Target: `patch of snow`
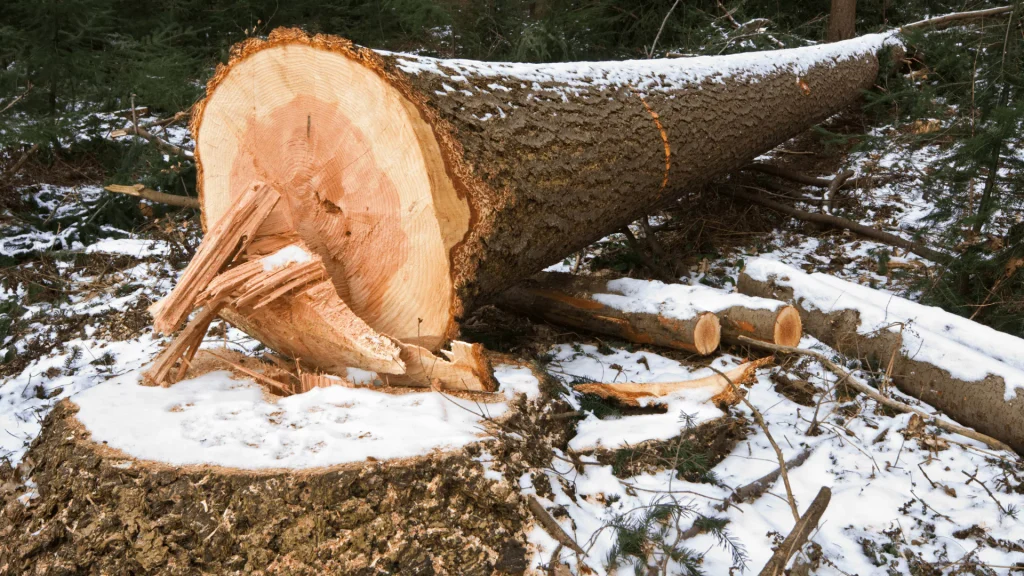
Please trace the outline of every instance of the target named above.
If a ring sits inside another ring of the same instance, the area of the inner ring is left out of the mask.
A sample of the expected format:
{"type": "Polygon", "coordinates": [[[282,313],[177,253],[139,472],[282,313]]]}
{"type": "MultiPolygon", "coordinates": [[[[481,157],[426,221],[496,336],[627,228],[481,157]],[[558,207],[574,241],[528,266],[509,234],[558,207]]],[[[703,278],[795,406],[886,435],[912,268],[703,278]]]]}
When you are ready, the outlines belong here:
{"type": "Polygon", "coordinates": [[[308,262],[311,258],[310,254],[304,250],[301,246],[293,244],[283,248],[274,253],[262,258],[262,263],[265,271],[270,271],[284,267],[292,263],[301,263],[308,262]]]}
{"type": "MultiPolygon", "coordinates": [[[[380,460],[424,455],[436,450],[457,448],[478,440],[484,419],[476,403],[432,391],[395,395],[368,389],[333,386],[279,399],[269,399],[260,386],[250,381],[232,379],[230,372],[216,371],[166,388],[141,386],[138,370],[93,387],[73,398],[80,408],[77,418],[91,432],[93,441],[102,442],[137,458],[176,465],[205,464],[247,469],[307,469],[375,459],[380,460]]],[[[491,417],[500,416],[508,408],[503,404],[489,404],[486,409],[491,417]]]]}
{"type": "Polygon", "coordinates": [[[86,253],[100,253],[126,255],[141,258],[152,256],[167,256],[170,252],[170,247],[167,243],[162,241],[127,238],[104,238],[86,247],[86,253]]]}
{"type": "Polygon", "coordinates": [[[499,392],[503,392],[509,400],[520,394],[525,394],[527,398],[535,398],[540,396],[539,381],[529,367],[501,364],[495,366],[493,370],[494,378],[499,382],[499,392]]]}
{"type": "Polygon", "coordinates": [[[660,281],[648,281],[629,278],[622,278],[607,282],[607,289],[618,294],[597,293],[592,296],[594,300],[610,307],[626,312],[638,312],[654,314],[682,320],[690,319],[704,312],[720,312],[734,306],[775,311],[786,304],[775,300],[748,296],[700,285],[666,284],[660,281]]]}

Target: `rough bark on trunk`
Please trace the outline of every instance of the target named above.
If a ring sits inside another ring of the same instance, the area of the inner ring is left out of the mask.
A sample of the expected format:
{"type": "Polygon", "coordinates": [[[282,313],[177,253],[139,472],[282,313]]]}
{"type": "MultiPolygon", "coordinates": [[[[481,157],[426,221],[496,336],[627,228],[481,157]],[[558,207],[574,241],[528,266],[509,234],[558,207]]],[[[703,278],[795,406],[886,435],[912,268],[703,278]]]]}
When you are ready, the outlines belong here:
{"type": "Polygon", "coordinates": [[[826,38],[827,42],[835,42],[849,39],[855,37],[856,5],[856,0],[832,0],[830,13],[828,21],[828,28],[826,38]]]}
{"type": "Polygon", "coordinates": [[[777,298],[792,303],[799,311],[806,331],[843,354],[862,359],[873,359],[885,369],[893,358],[891,379],[902,392],[935,406],[959,422],[1006,443],[1019,453],[1024,453],[1024,398],[1019,394],[1009,401],[1005,396],[1006,385],[1015,385],[992,373],[978,381],[966,381],[955,377],[948,371],[931,363],[923,361],[904,351],[900,333],[884,329],[861,334],[859,313],[851,308],[826,312],[802,303],[799,298],[795,298],[793,289],[770,280],[756,280],[744,272],[739,279],[738,288],[742,293],[754,296],[777,298]]]}
{"type": "MultiPolygon", "coordinates": [[[[255,257],[298,242],[321,257],[342,302],[379,333],[435,352],[457,333],[457,320],[466,312],[521,279],[636,219],[654,204],[735,168],[844,107],[875,80],[881,36],[765,54],[609,63],[497,64],[373,52],[337,38],[280,28],[266,40],[250,39],[235,48],[229,63],[218,69],[192,119],[204,225],[213,226],[252,182],[261,181],[282,193],[282,201],[257,233],[244,256],[255,257]]],[[[288,355],[286,324],[305,325],[296,313],[287,324],[256,310],[248,317],[226,314],[260,340],[280,343],[288,355]]]]}

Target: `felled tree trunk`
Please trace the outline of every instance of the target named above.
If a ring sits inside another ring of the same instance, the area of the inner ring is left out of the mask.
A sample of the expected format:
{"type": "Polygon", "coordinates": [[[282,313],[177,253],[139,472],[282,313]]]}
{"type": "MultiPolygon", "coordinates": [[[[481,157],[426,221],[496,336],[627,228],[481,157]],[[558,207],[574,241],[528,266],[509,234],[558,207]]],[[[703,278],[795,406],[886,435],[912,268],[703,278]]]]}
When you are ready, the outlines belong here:
{"type": "MultiPolygon", "coordinates": [[[[735,168],[846,106],[875,80],[883,36],[869,36],[842,43],[751,55],[607,63],[497,64],[374,52],[338,38],[279,28],[266,40],[250,39],[236,47],[228,64],[219,68],[192,120],[204,226],[214,226],[254,182],[262,182],[283,197],[239,258],[257,257],[297,242],[321,258],[339,299],[376,332],[434,352],[457,333],[457,321],[464,313],[519,280],[636,219],[656,203],[735,168]]],[[[298,311],[253,311],[242,314],[229,308],[222,315],[288,355],[289,331],[309,331],[311,322],[298,311]]],[[[330,359],[305,357],[314,366],[330,359]]]]}
{"type": "MultiPolygon", "coordinates": [[[[1006,443],[1019,453],[1024,454],[1024,395],[1017,393],[1008,399],[1007,388],[1022,384],[991,373],[978,380],[964,380],[943,367],[922,359],[924,346],[933,345],[954,354],[964,346],[929,333],[918,327],[906,327],[917,331],[923,344],[910,351],[906,349],[900,332],[885,325],[869,331],[861,330],[861,316],[857,310],[838,306],[827,311],[820,309],[798,294],[799,290],[788,284],[813,282],[794,271],[783,279],[779,276],[755,278],[745,272],[739,276],[738,289],[743,293],[755,296],[776,298],[793,303],[798,309],[807,332],[843,354],[865,360],[885,371],[890,371],[892,382],[904,393],[935,406],[959,422],[1006,443]]],[[[989,357],[989,362],[996,366],[999,362],[989,357]]],[[[861,302],[861,308],[871,305],[861,302]]]]}

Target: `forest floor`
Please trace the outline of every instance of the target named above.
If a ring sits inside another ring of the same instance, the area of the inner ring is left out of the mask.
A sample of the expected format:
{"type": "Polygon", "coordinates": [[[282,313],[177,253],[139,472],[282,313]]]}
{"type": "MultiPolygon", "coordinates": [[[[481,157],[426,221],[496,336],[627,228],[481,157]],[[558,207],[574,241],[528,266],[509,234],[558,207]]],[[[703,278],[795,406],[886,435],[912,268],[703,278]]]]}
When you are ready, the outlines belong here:
{"type": "MultiPolygon", "coordinates": [[[[52,180],[36,171],[0,216],[0,254],[21,261],[0,270],[0,358],[0,497],[31,510],[52,496],[38,493],[24,458],[50,412],[64,398],[77,403],[92,437],[140,459],[249,468],[312,467],[412,456],[438,449],[455,450],[483,439],[471,452],[484,478],[538,502],[583,550],[581,554],[558,542],[539,524],[522,528],[529,568],[555,574],[634,573],[634,561],[680,574],[688,566],[709,574],[754,573],[795,525],[784,485],[779,479],[748,501],[730,502],[734,490],[780,468],[772,443],[745,403],[723,410],[693,399],[676,399],[663,409],[627,410],[582,396],[571,389],[579,382],[650,382],[695,378],[739,364],[751,351],[727,346],[718,357],[707,358],[571,333],[486,307],[465,323],[464,335],[506,359],[497,376],[503,388],[536,399],[543,382],[555,382],[560,408],[581,411],[562,441],[529,447],[500,415],[513,404],[511,392],[502,406],[461,405],[433,390],[412,404],[375,390],[314,390],[306,400],[268,398],[253,382],[223,372],[154,391],[156,413],[138,405],[137,376],[168,340],[153,334],[147,307],[170,291],[202,235],[197,220],[186,211],[155,216],[133,233],[110,227],[94,236],[79,235],[79,228],[110,199],[87,169],[52,180]],[[402,410],[405,436],[387,437],[390,421],[357,416],[341,439],[310,452],[320,433],[347,419],[345,411],[402,410]],[[17,204],[34,206],[40,221],[19,218],[17,204]],[[311,417],[317,401],[336,407],[311,417]],[[67,222],[57,230],[38,223],[67,222]],[[202,412],[181,410],[205,402],[202,412]],[[180,449],[166,451],[169,437],[180,449]]],[[[816,361],[802,357],[759,369],[746,397],[762,414],[789,467],[788,477],[798,508],[803,511],[823,486],[831,487],[832,499],[808,545],[798,553],[793,574],[1000,574],[1024,571],[1024,469],[1018,457],[883,409],[874,401],[836,386],[836,377],[816,361]]],[[[922,280],[941,272],[934,263],[846,232],[817,228],[715,192],[721,188],[765,185],[762,177],[742,173],[684,198],[685,218],[674,218],[672,205],[653,219],[661,245],[680,262],[681,282],[734,290],[738,274],[752,257],[774,259],[807,271],[822,272],[915,300],[922,280]]],[[[761,159],[827,179],[847,167],[859,175],[883,176],[884,184],[841,191],[835,208],[845,216],[912,239],[941,234],[942,222],[923,220],[935,210],[921,186],[921,176],[944,159],[943,147],[910,145],[901,135],[931,126],[874,127],[883,146],[867,152],[824,146],[815,132],[802,135],[761,159]]],[[[611,236],[552,268],[599,275],[648,275],[620,235],[611,236]]],[[[204,342],[204,348],[255,356],[263,345],[218,320],[204,342]]],[[[840,360],[842,356],[808,335],[800,344],[840,360]]],[[[865,121],[853,113],[831,120],[832,131],[865,121]]],[[[30,539],[44,528],[39,515],[21,537],[30,539]]],[[[930,412],[934,409],[893,390],[892,396],[930,412]]],[[[186,135],[179,132],[175,143],[190,145],[186,135]]],[[[819,196],[820,189],[804,188],[804,195],[819,196]]]]}

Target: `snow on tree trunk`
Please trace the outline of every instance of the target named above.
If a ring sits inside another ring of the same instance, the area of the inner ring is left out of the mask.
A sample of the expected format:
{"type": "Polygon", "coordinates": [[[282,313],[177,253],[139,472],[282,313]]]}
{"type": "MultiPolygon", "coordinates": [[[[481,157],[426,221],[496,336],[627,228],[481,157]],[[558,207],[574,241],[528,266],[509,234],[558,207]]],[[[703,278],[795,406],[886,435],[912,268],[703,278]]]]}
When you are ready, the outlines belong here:
{"type": "MultiPolygon", "coordinates": [[[[885,35],[866,36],[845,42],[773,52],[697,58],[594,63],[520,64],[449,60],[368,50],[338,38],[279,28],[267,40],[251,39],[234,48],[230,63],[219,68],[193,118],[199,186],[205,226],[213,226],[254,182],[263,182],[283,196],[241,258],[255,258],[296,242],[321,257],[340,300],[374,330],[400,341],[435,351],[456,333],[460,316],[518,281],[638,218],[656,204],[736,168],[846,106],[874,82],[885,35]]],[[[273,312],[227,309],[221,314],[288,355],[289,330],[315,330],[315,321],[279,307],[273,312]]],[[[303,358],[313,364],[327,364],[329,359],[303,358]]]]}

